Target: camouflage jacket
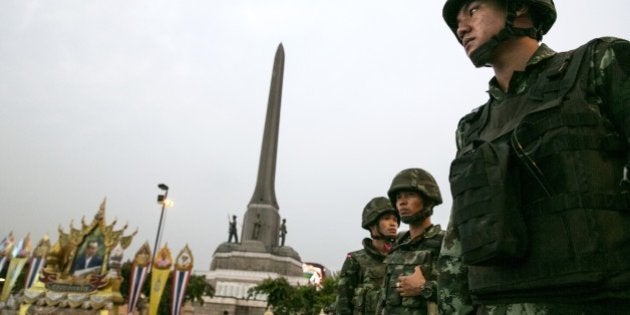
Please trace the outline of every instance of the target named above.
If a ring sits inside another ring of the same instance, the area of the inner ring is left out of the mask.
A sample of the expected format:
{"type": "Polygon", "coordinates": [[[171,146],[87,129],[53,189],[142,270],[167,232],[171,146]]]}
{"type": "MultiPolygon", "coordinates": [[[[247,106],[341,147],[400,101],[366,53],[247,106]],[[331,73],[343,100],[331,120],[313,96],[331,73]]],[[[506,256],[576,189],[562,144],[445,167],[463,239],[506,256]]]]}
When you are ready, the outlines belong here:
{"type": "Polygon", "coordinates": [[[342,315],[351,314],[374,314],[380,288],[385,272],[384,256],[373,246],[371,238],[364,238],[363,243],[364,249],[348,253],[345,261],[342,267],[338,281],[337,288],[336,314],[342,315]]]}
{"type": "Polygon", "coordinates": [[[424,231],[424,233],[414,239],[410,239],[410,234],[407,232],[400,235],[390,253],[385,260],[386,266],[386,276],[381,291],[381,295],[377,309],[377,314],[387,314],[392,315],[396,314],[415,315],[428,314],[428,302],[435,302],[436,298],[436,291],[427,296],[403,297],[395,290],[395,285],[400,276],[413,274],[415,270],[416,266],[420,266],[427,281],[427,287],[431,287],[435,288],[437,284],[437,261],[444,232],[439,225],[433,225],[424,231]]]}
{"type": "MultiPolygon", "coordinates": [[[[440,314],[470,314],[474,313],[495,314],[596,314],[605,312],[630,313],[630,302],[612,303],[605,301],[586,303],[578,297],[572,302],[562,304],[553,300],[525,300],[508,304],[474,305],[469,289],[468,275],[469,269],[462,261],[462,249],[458,231],[453,226],[453,217],[451,217],[439,258],[438,299],[440,314]]],[[[585,87],[590,102],[598,105],[600,110],[610,121],[616,130],[628,140],[630,135],[630,42],[614,38],[602,38],[584,57],[588,68],[585,87]]],[[[508,92],[503,92],[498,86],[494,78],[490,83],[490,100],[486,106],[510,102],[509,96],[527,93],[533,78],[545,67],[545,61],[556,54],[543,43],[531,58],[525,71],[515,73],[511,80],[508,92]]],[[[460,123],[457,133],[458,155],[464,141],[460,123]]],[[[627,174],[621,184],[628,185],[627,174]]],[[[626,163],[626,170],[630,164],[626,163]]],[[[627,151],[625,156],[630,156],[627,151]]]]}

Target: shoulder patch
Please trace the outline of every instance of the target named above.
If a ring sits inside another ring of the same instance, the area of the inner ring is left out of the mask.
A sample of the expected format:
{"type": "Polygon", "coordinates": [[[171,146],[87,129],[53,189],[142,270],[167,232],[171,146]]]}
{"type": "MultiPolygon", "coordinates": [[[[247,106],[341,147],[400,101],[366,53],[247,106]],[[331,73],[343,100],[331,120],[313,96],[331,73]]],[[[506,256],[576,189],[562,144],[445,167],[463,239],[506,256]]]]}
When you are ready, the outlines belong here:
{"type": "Polygon", "coordinates": [[[433,238],[440,235],[442,233],[443,235],[443,232],[440,225],[434,225],[424,232],[424,237],[427,238],[433,238]]]}
{"type": "Polygon", "coordinates": [[[623,40],[619,40],[614,42],[611,46],[611,49],[615,52],[615,57],[622,70],[626,75],[630,74],[630,42],[623,40]]]}

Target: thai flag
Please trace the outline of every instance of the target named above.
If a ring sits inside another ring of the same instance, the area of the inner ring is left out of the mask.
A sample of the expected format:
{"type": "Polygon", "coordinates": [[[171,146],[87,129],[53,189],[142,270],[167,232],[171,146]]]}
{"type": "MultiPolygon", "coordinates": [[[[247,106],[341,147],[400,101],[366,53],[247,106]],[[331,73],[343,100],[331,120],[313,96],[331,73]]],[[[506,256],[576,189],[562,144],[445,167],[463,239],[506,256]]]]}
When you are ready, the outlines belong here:
{"type": "MultiPolygon", "coordinates": [[[[11,232],[10,234],[4,237],[0,242],[0,253],[4,252],[13,242],[13,237],[11,232]]],[[[10,253],[7,252],[5,256],[0,256],[0,272],[2,272],[4,266],[7,261],[10,260],[10,253]]]]}
{"type": "Polygon", "coordinates": [[[191,272],[190,270],[176,270],[173,272],[172,291],[172,298],[171,315],[179,315],[181,311],[181,305],[182,305],[186,289],[191,272]]]}
{"type": "Polygon", "coordinates": [[[148,270],[148,266],[136,266],[135,263],[132,267],[132,271],[131,275],[129,293],[128,310],[127,308],[128,314],[132,314],[135,308],[141,293],[142,289],[148,270]]]}
{"type": "Polygon", "coordinates": [[[5,262],[8,260],[7,257],[3,256],[0,256],[0,272],[2,272],[5,262]]]}
{"type": "Polygon", "coordinates": [[[30,265],[26,279],[25,288],[27,289],[31,287],[34,283],[38,276],[42,268],[45,264],[45,258],[43,257],[39,257],[33,256],[31,260],[30,265]]]}

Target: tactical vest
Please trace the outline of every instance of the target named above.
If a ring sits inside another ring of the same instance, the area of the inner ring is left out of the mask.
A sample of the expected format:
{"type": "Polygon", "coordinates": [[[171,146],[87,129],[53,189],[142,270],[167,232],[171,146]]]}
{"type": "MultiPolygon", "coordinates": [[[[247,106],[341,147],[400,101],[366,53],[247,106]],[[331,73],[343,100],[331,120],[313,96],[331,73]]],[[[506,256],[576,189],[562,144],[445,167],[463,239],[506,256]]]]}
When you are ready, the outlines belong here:
{"type": "Polygon", "coordinates": [[[412,240],[396,245],[385,259],[386,269],[385,281],[381,293],[380,309],[383,309],[383,314],[391,315],[400,314],[427,314],[427,300],[421,296],[411,297],[401,297],[399,293],[395,290],[399,276],[407,276],[413,274],[417,266],[421,267],[423,274],[428,281],[433,281],[437,280],[437,266],[435,266],[439,254],[444,233],[441,229],[439,225],[434,225],[425,232],[421,239],[412,240]]]}
{"type": "Polygon", "coordinates": [[[385,264],[373,257],[365,250],[363,250],[352,253],[352,258],[356,260],[361,267],[361,271],[357,287],[355,289],[352,303],[354,307],[353,314],[375,314],[379,296],[380,289],[385,273],[385,264]]]}
{"type": "Polygon", "coordinates": [[[627,143],[602,112],[587,89],[589,58],[582,58],[595,44],[591,42],[573,51],[557,54],[546,61],[545,68],[528,91],[518,95],[510,95],[503,105],[519,108],[518,114],[500,127],[492,130],[483,128],[488,119],[488,104],[475,114],[465,117],[460,126],[464,132],[463,145],[451,167],[451,183],[453,194],[453,217],[462,245],[464,260],[468,259],[469,288],[476,302],[488,304],[530,301],[567,301],[630,297],[630,196],[620,185],[628,150],[627,143]],[[487,149],[478,150],[482,145],[497,148],[489,154],[487,149]],[[505,231],[506,227],[516,227],[516,232],[505,231]],[[482,162],[464,164],[462,160],[482,162]],[[499,164],[500,171],[491,168],[499,164]],[[488,200],[503,194],[498,200],[488,200]]]}

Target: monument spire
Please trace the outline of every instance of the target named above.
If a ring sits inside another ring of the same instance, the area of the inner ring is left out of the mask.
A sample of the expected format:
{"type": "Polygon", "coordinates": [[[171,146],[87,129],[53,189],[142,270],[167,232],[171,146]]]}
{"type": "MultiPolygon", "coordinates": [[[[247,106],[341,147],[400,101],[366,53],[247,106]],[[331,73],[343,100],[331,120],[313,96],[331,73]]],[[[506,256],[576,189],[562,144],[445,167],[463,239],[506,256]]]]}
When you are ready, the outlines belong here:
{"type": "Polygon", "coordinates": [[[276,51],[274,61],[270,88],[268,102],[266,118],[262,143],[256,186],[249,204],[268,204],[278,209],[278,206],[275,194],[275,176],[280,114],[285,53],[281,42],[276,51]]]}
{"type": "Polygon", "coordinates": [[[231,242],[231,236],[215,250],[209,272],[206,278],[220,294],[210,302],[212,310],[222,309],[231,314],[262,314],[265,310],[258,300],[246,298],[239,292],[244,292],[274,274],[285,278],[293,285],[307,284],[307,280],[303,275],[303,266],[299,254],[290,246],[285,244],[286,227],[283,227],[282,243],[279,244],[281,224],[278,204],[275,193],[275,176],[283,77],[285,53],[281,43],[276,50],[273,68],[257,178],[254,192],[243,217],[240,241],[231,242]]]}
{"type": "Polygon", "coordinates": [[[257,240],[263,242],[268,251],[278,246],[279,208],[275,193],[275,178],[280,116],[281,101],[283,80],[284,62],[285,56],[283,46],[280,42],[275,54],[263,137],[256,186],[244,218],[242,232],[242,240],[257,240]]]}

